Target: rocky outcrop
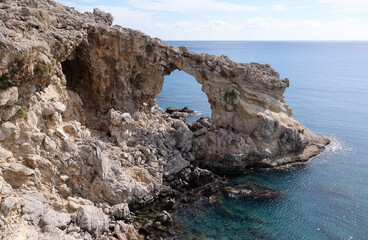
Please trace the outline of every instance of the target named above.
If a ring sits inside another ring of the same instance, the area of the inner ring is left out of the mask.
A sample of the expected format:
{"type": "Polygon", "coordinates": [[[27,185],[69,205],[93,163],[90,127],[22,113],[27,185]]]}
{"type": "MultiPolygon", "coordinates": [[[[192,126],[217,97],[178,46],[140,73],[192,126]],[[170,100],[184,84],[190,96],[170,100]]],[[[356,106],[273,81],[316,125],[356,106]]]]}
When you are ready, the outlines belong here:
{"type": "MultiPolygon", "coordinates": [[[[164,182],[172,179],[176,189],[185,189],[190,185],[201,186],[214,178],[213,174],[194,165],[223,173],[236,172],[255,166],[266,167],[306,161],[317,154],[329,141],[324,137],[314,134],[292,118],[292,112],[285,101],[284,92],[289,83],[289,79],[282,79],[269,65],[236,63],[225,57],[192,52],[184,47],[175,48],[158,39],[150,37],[138,31],[112,25],[112,16],[97,9],[92,13],[81,13],[50,0],[2,0],[0,4],[0,121],[0,198],[2,205],[1,233],[11,238],[17,232],[23,232],[25,238],[41,239],[51,237],[86,239],[106,234],[110,236],[115,234],[121,239],[132,237],[139,238],[136,228],[130,223],[129,207],[133,209],[143,206],[168,192],[164,182]],[[156,98],[162,88],[164,77],[176,69],[181,70],[195,77],[208,97],[212,112],[211,120],[203,118],[188,126],[182,120],[188,109],[166,113],[156,106],[156,98]],[[100,217],[96,221],[89,213],[89,207],[100,217]],[[109,220],[114,220],[113,227],[108,224],[109,220]],[[182,176],[179,180],[171,175],[182,176]]],[[[165,213],[160,215],[160,222],[165,225],[170,217],[165,213]]]]}

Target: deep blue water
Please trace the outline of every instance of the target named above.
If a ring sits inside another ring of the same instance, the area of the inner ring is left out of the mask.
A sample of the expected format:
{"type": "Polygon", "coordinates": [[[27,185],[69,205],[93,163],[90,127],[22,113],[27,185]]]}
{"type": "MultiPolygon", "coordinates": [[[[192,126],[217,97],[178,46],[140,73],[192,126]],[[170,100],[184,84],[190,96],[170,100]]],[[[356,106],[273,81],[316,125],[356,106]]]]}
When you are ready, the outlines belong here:
{"type": "MultiPolygon", "coordinates": [[[[182,238],[239,239],[368,239],[368,57],[368,42],[200,42],[176,42],[168,42],[175,46],[185,45],[189,50],[219,55],[224,54],[238,62],[251,62],[268,63],[284,77],[290,78],[290,86],[285,93],[287,102],[294,111],[293,117],[314,132],[331,138],[332,142],[325,152],[306,165],[280,170],[255,171],[230,179],[233,185],[255,181],[264,186],[285,192],[285,196],[278,199],[265,201],[233,199],[222,196],[220,203],[186,207],[178,209],[177,216],[183,227],[182,238]]],[[[166,77],[163,89],[158,99],[158,105],[164,108],[168,106],[182,107],[187,106],[202,113],[202,116],[210,116],[211,112],[205,94],[201,92],[201,87],[194,78],[182,72],[176,71],[166,77]]]]}

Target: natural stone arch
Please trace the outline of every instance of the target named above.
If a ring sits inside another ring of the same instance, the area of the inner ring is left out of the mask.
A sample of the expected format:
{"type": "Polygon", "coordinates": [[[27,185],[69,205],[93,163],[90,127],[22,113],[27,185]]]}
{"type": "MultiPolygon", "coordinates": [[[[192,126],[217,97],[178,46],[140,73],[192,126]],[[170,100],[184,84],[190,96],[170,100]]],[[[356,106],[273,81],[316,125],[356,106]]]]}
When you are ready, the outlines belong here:
{"type": "MultiPolygon", "coordinates": [[[[156,100],[158,106],[164,110],[168,107],[172,107],[177,108],[180,110],[186,107],[187,109],[180,112],[188,112],[189,114],[186,119],[186,123],[190,123],[197,120],[201,117],[211,117],[211,110],[207,95],[202,91],[202,85],[192,76],[183,71],[177,69],[172,72],[168,75],[164,75],[164,81],[162,89],[159,95],[156,100]],[[189,111],[193,110],[194,112],[189,111]]],[[[178,113],[175,117],[183,116],[183,114],[178,113]]]]}
{"type": "Polygon", "coordinates": [[[284,92],[289,85],[289,79],[280,79],[280,75],[268,65],[253,63],[247,64],[234,62],[224,55],[219,57],[212,55],[192,52],[184,47],[175,48],[158,39],[153,39],[137,31],[114,26],[109,31],[103,28],[91,29],[78,47],[85,49],[82,57],[84,62],[93,63],[88,65],[91,78],[89,79],[99,119],[103,119],[104,114],[111,108],[124,112],[128,112],[133,115],[138,112],[145,112],[149,114],[156,105],[156,99],[162,88],[165,76],[177,69],[183,71],[192,76],[202,85],[202,91],[207,95],[211,108],[211,127],[206,134],[199,136],[197,140],[197,152],[206,152],[205,156],[197,155],[199,160],[210,163],[214,159],[224,161],[221,168],[227,165],[246,167],[255,164],[272,165],[306,159],[318,153],[318,149],[326,144],[325,138],[315,135],[291,117],[292,111],[285,101],[284,92]],[[225,135],[235,135],[223,142],[221,146],[217,146],[221,141],[213,141],[213,139],[226,139],[225,135]],[[220,134],[221,128],[229,132],[220,134]]]}

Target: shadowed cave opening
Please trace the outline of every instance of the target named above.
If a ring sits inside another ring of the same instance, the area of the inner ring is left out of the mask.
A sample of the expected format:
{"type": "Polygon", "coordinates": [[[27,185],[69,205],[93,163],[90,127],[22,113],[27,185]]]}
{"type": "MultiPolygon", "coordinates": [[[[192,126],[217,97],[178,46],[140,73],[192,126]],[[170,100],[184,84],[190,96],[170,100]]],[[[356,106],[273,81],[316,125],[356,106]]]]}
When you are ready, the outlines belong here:
{"type": "Polygon", "coordinates": [[[180,109],[184,107],[187,107],[199,113],[197,114],[188,116],[186,122],[190,123],[195,121],[201,117],[211,117],[211,109],[206,95],[201,89],[202,85],[198,83],[194,77],[184,72],[185,71],[175,70],[170,74],[165,76],[163,86],[161,91],[156,100],[158,106],[164,110],[168,107],[174,107],[180,109]]]}
{"type": "Polygon", "coordinates": [[[89,67],[85,60],[83,60],[84,52],[85,50],[78,46],[65,61],[61,62],[63,72],[66,79],[66,85],[67,89],[72,91],[78,94],[83,101],[83,105],[81,110],[83,111],[83,119],[75,119],[78,120],[82,120],[85,125],[92,128],[99,129],[99,121],[95,121],[98,109],[96,99],[98,99],[94,95],[92,80],[91,72],[89,67]]]}

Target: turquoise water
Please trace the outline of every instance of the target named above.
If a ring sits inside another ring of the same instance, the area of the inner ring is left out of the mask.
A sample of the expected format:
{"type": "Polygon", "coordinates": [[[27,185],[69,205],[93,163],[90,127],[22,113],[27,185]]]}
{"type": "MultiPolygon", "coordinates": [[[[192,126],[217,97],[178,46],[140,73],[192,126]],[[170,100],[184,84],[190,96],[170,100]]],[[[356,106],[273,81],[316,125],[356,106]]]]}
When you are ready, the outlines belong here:
{"type": "MultiPolygon", "coordinates": [[[[285,93],[287,101],[294,111],[293,117],[314,132],[331,138],[332,142],[325,152],[306,165],[279,170],[254,171],[231,179],[231,185],[245,184],[255,182],[262,186],[285,192],[284,196],[274,200],[235,199],[223,196],[219,203],[185,207],[179,209],[177,215],[183,226],[182,238],[239,239],[368,239],[368,57],[368,42],[168,42],[175,46],[185,45],[190,50],[218,55],[225,54],[235,61],[268,63],[284,77],[290,78],[290,86],[285,93]]],[[[211,112],[205,95],[200,90],[201,86],[190,76],[182,72],[176,71],[165,78],[165,83],[157,102],[161,107],[172,106],[180,107],[188,106],[201,112],[202,116],[210,116],[211,112]]]]}

